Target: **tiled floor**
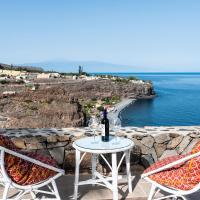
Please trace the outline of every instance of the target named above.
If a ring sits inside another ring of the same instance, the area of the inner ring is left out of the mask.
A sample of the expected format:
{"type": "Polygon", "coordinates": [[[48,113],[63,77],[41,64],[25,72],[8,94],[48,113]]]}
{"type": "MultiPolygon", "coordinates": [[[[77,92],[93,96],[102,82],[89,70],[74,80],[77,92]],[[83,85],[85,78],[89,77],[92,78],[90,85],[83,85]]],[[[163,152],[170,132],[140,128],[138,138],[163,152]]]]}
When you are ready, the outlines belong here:
{"type": "MultiPolygon", "coordinates": [[[[126,184],[122,183],[120,185],[119,195],[119,199],[124,200],[146,200],[150,189],[150,185],[143,180],[141,180],[137,175],[133,180],[133,193],[129,194],[128,193],[126,184]]],[[[89,185],[87,186],[80,186],[79,189],[80,200],[111,200],[112,198],[112,193],[107,189],[102,187],[89,185]]],[[[68,200],[72,199],[73,192],[73,188],[74,176],[70,175],[66,176],[64,176],[59,179],[58,179],[57,183],[60,195],[62,200],[68,200]]],[[[194,200],[199,200],[200,198],[200,193],[198,194],[199,193],[196,194],[191,196],[187,199],[194,200]]],[[[13,197],[12,196],[16,191],[12,189],[9,194],[9,197],[13,197]]],[[[1,200],[2,196],[3,187],[0,187],[0,198],[1,200]]],[[[23,199],[27,200],[32,198],[28,195],[26,195],[23,199]]],[[[89,176],[85,175],[80,178],[84,180],[89,176]]]]}

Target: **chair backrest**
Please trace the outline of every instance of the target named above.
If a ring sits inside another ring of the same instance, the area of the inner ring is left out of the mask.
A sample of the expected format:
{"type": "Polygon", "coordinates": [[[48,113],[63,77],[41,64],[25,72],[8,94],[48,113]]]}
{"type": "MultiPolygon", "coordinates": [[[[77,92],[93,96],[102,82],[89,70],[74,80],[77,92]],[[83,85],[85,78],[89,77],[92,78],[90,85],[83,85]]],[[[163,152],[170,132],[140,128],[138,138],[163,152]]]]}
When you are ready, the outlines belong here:
{"type": "Polygon", "coordinates": [[[9,177],[5,168],[5,166],[4,161],[6,148],[8,151],[9,149],[12,150],[16,151],[17,149],[17,148],[14,143],[13,143],[9,137],[2,135],[0,135],[0,173],[4,180],[11,181],[11,179],[9,177]]]}
{"type": "Polygon", "coordinates": [[[163,185],[163,187],[168,186],[168,192],[172,193],[176,190],[171,190],[169,189],[170,187],[176,189],[178,195],[178,191],[182,193],[184,195],[193,193],[199,190],[200,190],[200,176],[199,178],[200,172],[200,142],[197,142],[197,143],[190,153],[187,155],[182,156],[184,157],[178,156],[181,158],[180,159],[173,157],[160,161],[153,165],[149,168],[147,170],[143,175],[144,176],[141,177],[149,179],[147,178],[152,175],[154,176],[149,178],[151,179],[160,185],[163,185]],[[170,169],[170,173],[166,172],[169,168],[170,169]],[[168,176],[169,174],[169,178],[168,180],[168,176]]]}
{"type": "Polygon", "coordinates": [[[18,149],[9,137],[2,135],[0,135],[0,146],[1,146],[8,149],[13,150],[17,150],[18,149]]]}
{"type": "Polygon", "coordinates": [[[5,153],[5,148],[12,149],[16,148],[15,147],[15,146],[9,138],[3,135],[0,135],[0,176],[5,180],[10,180],[5,169],[4,161],[5,153]]]}
{"type": "Polygon", "coordinates": [[[1,157],[2,151],[0,146],[0,178],[3,177],[2,171],[1,169],[2,163],[2,158],[1,157]]]}
{"type": "Polygon", "coordinates": [[[0,147],[0,177],[2,177],[4,181],[9,182],[11,182],[11,180],[8,175],[5,168],[4,162],[5,152],[5,148],[1,146],[0,147]]]}

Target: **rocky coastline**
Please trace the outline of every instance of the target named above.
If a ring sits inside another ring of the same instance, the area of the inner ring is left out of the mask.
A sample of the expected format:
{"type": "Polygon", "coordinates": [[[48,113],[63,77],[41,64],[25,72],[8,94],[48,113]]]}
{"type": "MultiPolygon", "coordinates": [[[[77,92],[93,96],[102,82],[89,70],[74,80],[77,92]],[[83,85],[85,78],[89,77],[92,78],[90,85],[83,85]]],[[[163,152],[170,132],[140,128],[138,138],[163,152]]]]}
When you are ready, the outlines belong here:
{"type": "MultiPolygon", "coordinates": [[[[108,79],[107,80],[101,79],[99,80],[93,80],[89,81],[83,80],[65,82],[57,85],[43,84],[38,83],[37,89],[33,90],[23,86],[20,87],[20,91],[17,91],[11,95],[1,93],[0,98],[0,116],[4,116],[5,120],[1,120],[0,124],[0,128],[51,128],[74,127],[86,126],[87,116],[87,108],[96,109],[95,106],[96,102],[102,101],[106,103],[107,99],[112,99],[114,96],[120,99],[136,99],[149,97],[155,94],[152,83],[146,82],[118,82],[108,79]],[[95,104],[91,106],[91,102],[95,102],[95,104]]],[[[5,92],[5,84],[3,87],[5,92]]]]}

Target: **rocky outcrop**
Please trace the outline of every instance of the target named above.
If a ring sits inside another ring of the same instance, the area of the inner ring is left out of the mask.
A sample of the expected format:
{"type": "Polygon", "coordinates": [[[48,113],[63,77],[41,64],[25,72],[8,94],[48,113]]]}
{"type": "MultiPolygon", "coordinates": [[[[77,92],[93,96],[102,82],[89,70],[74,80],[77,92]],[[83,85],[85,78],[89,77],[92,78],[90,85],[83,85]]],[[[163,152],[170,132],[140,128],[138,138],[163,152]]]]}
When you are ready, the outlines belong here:
{"type": "MultiPolygon", "coordinates": [[[[147,167],[158,160],[160,160],[169,156],[188,153],[200,139],[200,127],[184,127],[184,131],[182,127],[146,127],[142,128],[132,127],[122,128],[119,134],[123,137],[127,137],[133,140],[135,145],[134,146],[131,153],[131,167],[139,169],[143,169],[147,167]]],[[[0,134],[4,134],[12,138],[12,140],[18,147],[26,150],[27,151],[34,151],[49,155],[56,159],[58,164],[64,168],[68,174],[69,173],[73,172],[75,168],[75,151],[72,146],[72,143],[77,139],[83,137],[92,135],[90,131],[86,128],[66,128],[56,129],[50,128],[52,129],[2,129],[0,134]]],[[[91,155],[87,155],[84,159],[80,169],[87,172],[91,169],[91,155]]],[[[100,161],[98,165],[98,169],[106,173],[110,170],[106,167],[105,163],[100,161]]],[[[122,166],[122,172],[124,169],[122,166]]]]}
{"type": "Polygon", "coordinates": [[[0,101],[2,107],[0,111],[10,119],[6,123],[0,124],[2,128],[13,128],[11,127],[20,128],[25,128],[23,127],[29,128],[58,127],[56,128],[72,126],[76,127],[83,126],[85,121],[84,114],[80,105],[77,99],[71,98],[67,95],[66,95],[64,90],[60,89],[51,89],[42,90],[34,91],[28,91],[20,93],[14,96],[10,96],[6,98],[1,98],[0,101]]]}
{"type": "Polygon", "coordinates": [[[85,101],[95,99],[100,100],[106,97],[110,97],[117,96],[122,98],[125,97],[132,97],[136,98],[149,97],[154,94],[153,87],[150,83],[145,83],[139,84],[128,82],[129,83],[114,82],[110,80],[96,80],[92,81],[71,81],[64,84],[55,85],[51,85],[46,84],[39,86],[39,89],[35,91],[31,91],[23,86],[19,88],[22,90],[14,95],[0,95],[0,115],[5,116],[5,119],[10,119],[1,123],[0,124],[0,128],[45,128],[54,127],[58,128],[65,127],[80,127],[85,125],[86,119],[85,114],[80,103],[79,102],[84,100],[85,101]]]}
{"type": "Polygon", "coordinates": [[[100,99],[106,97],[119,96],[123,98],[129,98],[127,97],[136,98],[141,98],[150,97],[154,95],[156,95],[155,94],[152,83],[147,82],[140,84],[138,84],[130,82],[126,83],[120,82],[115,82],[111,80],[94,80],[92,81],[86,81],[70,83],[65,85],[64,87],[68,95],[77,98],[90,99],[95,98],[100,99]]]}

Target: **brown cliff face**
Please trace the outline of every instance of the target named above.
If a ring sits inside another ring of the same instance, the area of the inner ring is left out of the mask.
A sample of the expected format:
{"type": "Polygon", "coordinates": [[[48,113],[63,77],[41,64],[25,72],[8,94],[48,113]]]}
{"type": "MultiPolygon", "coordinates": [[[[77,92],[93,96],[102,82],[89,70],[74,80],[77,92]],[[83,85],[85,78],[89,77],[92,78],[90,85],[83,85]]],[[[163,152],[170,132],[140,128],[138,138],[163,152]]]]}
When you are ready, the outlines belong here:
{"type": "Polygon", "coordinates": [[[110,80],[96,80],[94,81],[84,81],[71,84],[66,84],[64,87],[66,91],[67,94],[72,96],[76,98],[90,99],[95,98],[100,99],[98,98],[109,97],[115,95],[119,96],[123,98],[123,97],[144,98],[152,96],[155,94],[151,83],[138,84],[130,83],[132,82],[127,83],[119,82],[114,82],[110,80]]]}
{"type": "Polygon", "coordinates": [[[90,100],[95,98],[97,99],[101,99],[105,97],[112,97],[113,95],[121,97],[141,98],[148,97],[154,95],[153,87],[150,83],[136,84],[129,82],[128,83],[114,82],[110,80],[96,80],[94,81],[76,81],[52,86],[46,85],[41,85],[39,89],[40,90],[32,91],[24,89],[24,91],[16,94],[12,96],[0,96],[0,115],[7,117],[9,120],[3,123],[0,123],[0,128],[45,128],[54,127],[58,128],[65,127],[77,127],[84,126],[86,119],[85,115],[82,109],[82,107],[79,103],[79,99],[90,100]]]}
{"type": "Polygon", "coordinates": [[[10,118],[3,127],[9,128],[13,127],[20,128],[42,128],[55,127],[59,128],[64,127],[75,126],[73,127],[83,126],[85,118],[81,106],[77,100],[71,99],[66,95],[64,89],[53,88],[51,89],[41,90],[33,92],[34,91],[29,91],[18,94],[12,97],[5,98],[1,98],[0,103],[4,105],[2,109],[2,113],[10,118]]]}

